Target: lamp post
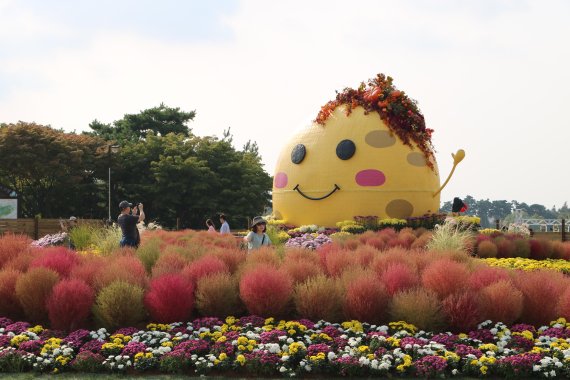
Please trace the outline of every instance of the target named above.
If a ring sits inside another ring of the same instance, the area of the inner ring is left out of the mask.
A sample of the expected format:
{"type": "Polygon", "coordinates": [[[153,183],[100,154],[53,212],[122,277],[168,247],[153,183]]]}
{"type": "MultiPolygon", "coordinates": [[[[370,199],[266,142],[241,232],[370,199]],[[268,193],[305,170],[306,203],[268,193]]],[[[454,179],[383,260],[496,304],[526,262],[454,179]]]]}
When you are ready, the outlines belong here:
{"type": "MultiPolygon", "coordinates": [[[[108,174],[108,220],[110,224],[111,222],[111,171],[111,166],[109,163],[108,174]]],[[[118,153],[120,147],[117,145],[109,145],[108,148],[108,153],[109,155],[118,153]]]]}

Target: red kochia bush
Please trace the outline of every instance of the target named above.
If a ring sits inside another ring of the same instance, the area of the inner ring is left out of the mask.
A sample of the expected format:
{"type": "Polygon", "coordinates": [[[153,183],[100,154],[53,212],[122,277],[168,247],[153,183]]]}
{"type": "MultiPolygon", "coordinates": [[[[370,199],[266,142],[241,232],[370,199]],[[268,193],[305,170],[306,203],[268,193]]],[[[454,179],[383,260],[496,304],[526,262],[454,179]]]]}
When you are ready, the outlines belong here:
{"type": "Polygon", "coordinates": [[[11,269],[5,269],[0,272],[0,315],[14,319],[18,319],[22,317],[23,312],[15,293],[15,286],[18,279],[22,274],[21,272],[11,269]]]}
{"type": "Polygon", "coordinates": [[[144,303],[153,320],[162,323],[168,323],[180,321],[189,321],[194,304],[194,285],[183,276],[179,274],[166,274],[154,279],[150,282],[150,286],[144,298],[144,303]]]}
{"type": "Polygon", "coordinates": [[[468,285],[471,289],[476,291],[481,289],[496,282],[503,280],[509,281],[510,277],[507,271],[503,269],[483,266],[473,272],[470,277],[468,281],[468,285]]]}
{"type": "Polygon", "coordinates": [[[241,279],[239,287],[240,292],[240,296],[246,306],[249,313],[264,316],[277,316],[282,315],[292,295],[292,280],[285,272],[278,270],[271,266],[265,265],[259,265],[244,273],[241,279]]]}
{"type": "Polygon", "coordinates": [[[515,243],[511,240],[504,238],[497,238],[495,240],[497,248],[497,257],[502,258],[516,257],[516,247],[515,243]]]}
{"type": "Polygon", "coordinates": [[[326,263],[326,270],[330,276],[340,276],[344,270],[352,266],[357,266],[359,265],[356,257],[353,252],[345,250],[340,250],[336,251],[329,251],[325,257],[326,263]]]}
{"type": "Polygon", "coordinates": [[[566,289],[566,290],[560,297],[557,304],[557,314],[558,316],[566,318],[568,321],[570,318],[570,287],[566,289]]]}
{"type": "Polygon", "coordinates": [[[558,316],[556,312],[557,303],[553,300],[558,300],[561,294],[566,290],[567,283],[562,273],[550,270],[541,270],[537,271],[520,273],[515,279],[515,283],[518,289],[522,292],[524,301],[523,305],[522,320],[527,323],[538,325],[547,325],[550,321],[555,320],[558,316]]]}
{"type": "Polygon", "coordinates": [[[11,233],[7,233],[0,237],[0,269],[2,269],[6,263],[15,258],[21,253],[29,249],[31,241],[27,236],[23,235],[16,235],[11,233]]]}
{"type": "Polygon", "coordinates": [[[442,303],[442,309],[447,322],[453,331],[460,332],[474,330],[481,321],[477,299],[477,294],[474,292],[463,292],[459,293],[453,294],[444,299],[442,303]]]}
{"type": "Polygon", "coordinates": [[[68,277],[75,266],[79,264],[79,258],[75,252],[63,247],[50,247],[44,249],[39,256],[32,261],[29,268],[42,267],[51,269],[58,273],[62,277],[68,277]]]}
{"type": "Polygon", "coordinates": [[[74,267],[71,272],[69,277],[73,279],[77,279],[82,281],[91,286],[95,286],[95,280],[101,271],[105,270],[106,263],[106,259],[102,257],[94,256],[90,255],[82,258],[80,264],[74,267]]]}
{"type": "Polygon", "coordinates": [[[152,272],[152,277],[156,278],[161,276],[165,274],[174,273],[180,273],[187,264],[187,260],[179,254],[174,252],[168,252],[168,253],[160,255],[153,267],[152,272]]]}
{"type": "Polygon", "coordinates": [[[381,275],[381,279],[386,288],[388,294],[393,295],[398,292],[412,288],[419,284],[419,277],[416,271],[403,263],[394,263],[389,265],[385,271],[381,275]]]}
{"type": "Polygon", "coordinates": [[[387,290],[374,274],[358,278],[348,285],[344,302],[344,306],[345,316],[349,319],[354,319],[371,323],[378,324],[385,321],[389,296],[387,290]]]}
{"type": "Polygon", "coordinates": [[[469,272],[465,266],[466,265],[447,259],[440,259],[429,265],[424,271],[422,275],[422,282],[425,287],[434,291],[440,298],[444,298],[455,292],[457,292],[463,289],[465,285],[465,280],[469,277],[469,272]]]}
{"type": "Polygon", "coordinates": [[[47,309],[51,327],[55,329],[69,331],[76,329],[83,326],[88,318],[95,299],[95,293],[93,289],[83,281],[75,279],[65,280],[55,285],[50,296],[47,301],[47,309]]]}
{"type": "Polygon", "coordinates": [[[303,260],[301,259],[297,261],[285,261],[281,268],[287,272],[290,276],[295,284],[305,282],[309,278],[314,277],[322,273],[321,267],[313,262],[308,260],[303,260]]]}
{"type": "Polygon", "coordinates": [[[195,285],[203,277],[210,275],[222,273],[229,273],[228,267],[225,262],[218,258],[213,256],[204,256],[200,258],[189,264],[182,270],[182,274],[186,279],[190,281],[195,285]]]}
{"type": "Polygon", "coordinates": [[[479,309],[483,320],[491,320],[495,322],[502,322],[509,325],[519,318],[522,312],[523,306],[523,296],[521,292],[512,285],[510,281],[501,280],[482,289],[479,293],[479,309]]]}
{"type": "Polygon", "coordinates": [[[97,274],[95,280],[95,285],[96,289],[101,289],[116,281],[121,281],[144,288],[146,286],[147,278],[146,269],[140,260],[135,256],[120,256],[113,259],[106,266],[106,267],[97,274]]]}
{"type": "Polygon", "coordinates": [[[530,258],[538,260],[543,260],[551,257],[552,253],[552,249],[551,242],[547,240],[541,239],[529,239],[530,249],[530,258]]]}

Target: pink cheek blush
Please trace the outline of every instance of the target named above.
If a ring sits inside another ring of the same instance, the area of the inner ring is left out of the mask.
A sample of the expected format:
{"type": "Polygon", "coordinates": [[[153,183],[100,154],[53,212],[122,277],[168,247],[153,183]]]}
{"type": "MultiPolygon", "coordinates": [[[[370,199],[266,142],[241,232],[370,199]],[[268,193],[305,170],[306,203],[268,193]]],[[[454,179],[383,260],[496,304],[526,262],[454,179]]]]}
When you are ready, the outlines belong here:
{"type": "Polygon", "coordinates": [[[385,184],[386,178],[383,172],[378,170],[372,169],[367,169],[358,172],[355,177],[356,183],[361,186],[379,186],[385,184]]]}
{"type": "Polygon", "coordinates": [[[274,178],[274,184],[275,188],[283,188],[287,185],[288,181],[288,178],[285,172],[280,172],[276,174],[274,178]]]}

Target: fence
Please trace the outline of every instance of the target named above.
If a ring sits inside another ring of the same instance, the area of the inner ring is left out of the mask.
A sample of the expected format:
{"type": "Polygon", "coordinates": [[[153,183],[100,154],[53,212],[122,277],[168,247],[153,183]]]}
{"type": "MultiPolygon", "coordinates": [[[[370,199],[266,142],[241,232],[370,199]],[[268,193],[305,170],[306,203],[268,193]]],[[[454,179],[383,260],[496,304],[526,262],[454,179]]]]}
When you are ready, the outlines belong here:
{"type": "MultiPolygon", "coordinates": [[[[56,233],[61,231],[60,219],[47,219],[36,218],[32,219],[0,219],[0,236],[8,232],[18,234],[24,234],[36,240],[48,234],[56,233]]],[[[102,225],[103,221],[95,219],[78,219],[78,224],[102,225]]]]}
{"type": "MultiPolygon", "coordinates": [[[[532,236],[538,238],[542,238],[550,240],[559,240],[563,242],[570,240],[570,228],[568,221],[564,219],[556,220],[546,220],[550,222],[547,224],[543,223],[545,220],[539,220],[539,222],[529,223],[526,221],[531,221],[530,219],[528,220],[522,220],[532,228],[532,236]]],[[[500,220],[495,220],[496,228],[500,230],[500,220]]]]}

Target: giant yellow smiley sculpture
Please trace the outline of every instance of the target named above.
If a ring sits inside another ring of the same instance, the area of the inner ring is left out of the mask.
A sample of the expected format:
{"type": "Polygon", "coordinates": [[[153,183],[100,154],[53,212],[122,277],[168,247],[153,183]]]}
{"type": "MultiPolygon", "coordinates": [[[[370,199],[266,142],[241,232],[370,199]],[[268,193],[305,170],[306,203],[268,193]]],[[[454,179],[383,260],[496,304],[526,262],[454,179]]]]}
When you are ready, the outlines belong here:
{"type": "MultiPolygon", "coordinates": [[[[273,216],[293,225],[316,224],[324,226],[334,226],[338,221],[351,220],[355,216],[376,216],[380,218],[404,218],[438,212],[440,203],[439,194],[441,190],[438,170],[431,144],[431,130],[425,127],[424,119],[414,101],[393,86],[391,78],[381,74],[355,90],[346,89],[322,108],[316,120],[308,128],[297,135],[284,147],[278,160],[274,177],[273,194],[273,216]]],[[[462,160],[465,154],[462,149],[453,155],[454,165],[445,186],[457,164],[462,160]]]]}

